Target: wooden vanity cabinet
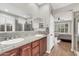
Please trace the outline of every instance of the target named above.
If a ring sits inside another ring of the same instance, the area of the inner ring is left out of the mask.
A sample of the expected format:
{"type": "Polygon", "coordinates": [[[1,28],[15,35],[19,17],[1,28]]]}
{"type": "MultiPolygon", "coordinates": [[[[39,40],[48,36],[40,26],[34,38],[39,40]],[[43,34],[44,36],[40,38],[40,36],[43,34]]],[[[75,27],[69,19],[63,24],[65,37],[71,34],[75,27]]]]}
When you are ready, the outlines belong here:
{"type": "Polygon", "coordinates": [[[47,49],[47,37],[45,37],[44,40],[44,53],[46,53],[47,49]]]}
{"type": "Polygon", "coordinates": [[[32,56],[39,56],[40,54],[39,55],[40,50],[39,43],[40,43],[38,39],[37,41],[32,42],[32,56]]]}
{"type": "Polygon", "coordinates": [[[35,46],[37,47],[32,48],[32,56],[39,56],[40,55],[39,52],[39,46],[35,46]]]}
{"type": "Polygon", "coordinates": [[[41,39],[40,40],[40,55],[42,55],[46,52],[47,48],[47,40],[46,39],[48,38],[45,37],[41,39]]]}
{"type": "Polygon", "coordinates": [[[31,56],[31,43],[27,44],[21,47],[20,50],[20,55],[23,56],[31,56]]]}
{"type": "Polygon", "coordinates": [[[7,52],[5,52],[2,54],[0,56],[19,56],[19,49],[17,48],[18,49],[14,49],[7,52]]]}
{"type": "Polygon", "coordinates": [[[26,44],[22,46],[9,51],[1,54],[0,56],[37,56],[41,55],[41,56],[46,52],[47,48],[47,40],[45,36],[44,38],[42,38],[38,40],[32,42],[28,44],[26,44]]]}

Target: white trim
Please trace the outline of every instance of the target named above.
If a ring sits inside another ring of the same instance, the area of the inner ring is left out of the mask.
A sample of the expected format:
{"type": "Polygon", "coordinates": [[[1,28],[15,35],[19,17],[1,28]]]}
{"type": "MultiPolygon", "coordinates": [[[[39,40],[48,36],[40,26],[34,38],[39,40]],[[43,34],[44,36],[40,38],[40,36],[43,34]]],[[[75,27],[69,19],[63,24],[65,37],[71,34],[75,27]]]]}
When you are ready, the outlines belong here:
{"type": "Polygon", "coordinates": [[[62,34],[67,34],[72,35],[72,33],[63,33],[59,32],[55,32],[53,33],[62,34]]]}
{"type": "Polygon", "coordinates": [[[72,20],[68,20],[64,19],[66,20],[58,20],[54,21],[56,23],[59,22],[57,23],[62,22],[72,22],[72,20]]]}
{"type": "Polygon", "coordinates": [[[71,50],[74,51],[74,15],[72,11],[72,16],[73,14],[72,19],[73,17],[72,22],[72,26],[71,24],[72,28],[72,35],[71,46],[71,50]]]}

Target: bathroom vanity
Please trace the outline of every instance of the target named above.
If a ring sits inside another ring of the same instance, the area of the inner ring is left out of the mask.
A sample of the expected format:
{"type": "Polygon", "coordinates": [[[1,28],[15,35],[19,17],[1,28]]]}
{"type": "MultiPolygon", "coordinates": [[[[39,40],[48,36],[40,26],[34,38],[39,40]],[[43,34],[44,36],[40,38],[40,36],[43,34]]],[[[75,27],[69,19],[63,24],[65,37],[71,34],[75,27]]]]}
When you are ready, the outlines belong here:
{"type": "Polygon", "coordinates": [[[40,35],[42,36],[38,35],[34,35],[36,34],[36,32],[43,30],[42,33],[44,31],[45,32],[44,22],[43,24],[42,21],[43,19],[37,18],[39,19],[34,19],[34,20],[31,18],[27,18],[20,16],[5,12],[0,12],[0,20],[1,18],[0,25],[0,55],[3,56],[35,56],[42,55],[46,52],[47,46],[47,42],[46,35],[40,35]],[[39,21],[40,19],[41,21],[39,21]]]}
{"type": "Polygon", "coordinates": [[[31,37],[31,38],[28,37],[27,39],[28,39],[28,41],[25,40],[21,42],[15,44],[11,44],[11,45],[4,45],[4,47],[1,47],[5,49],[0,50],[0,54],[1,56],[40,56],[43,55],[46,51],[47,50],[47,39],[46,36],[40,36],[40,37],[31,37]],[[11,46],[12,45],[12,46],[11,46]],[[12,47],[12,48],[11,48],[12,47]]]}

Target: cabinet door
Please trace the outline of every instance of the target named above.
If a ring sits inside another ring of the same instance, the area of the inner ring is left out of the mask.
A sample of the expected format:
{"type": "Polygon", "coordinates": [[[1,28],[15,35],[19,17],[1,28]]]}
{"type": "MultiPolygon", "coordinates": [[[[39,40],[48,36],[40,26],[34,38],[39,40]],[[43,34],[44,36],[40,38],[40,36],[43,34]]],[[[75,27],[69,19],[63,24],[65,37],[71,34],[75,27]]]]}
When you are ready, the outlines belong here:
{"type": "Polygon", "coordinates": [[[39,56],[39,40],[32,42],[32,56],[39,56]]]}
{"type": "Polygon", "coordinates": [[[47,37],[45,37],[44,40],[44,54],[46,52],[47,48],[47,37]]]}
{"type": "Polygon", "coordinates": [[[45,44],[43,43],[45,43],[43,38],[42,40],[41,38],[40,43],[40,55],[43,55],[44,53],[45,48],[44,47],[45,44]]]}
{"type": "Polygon", "coordinates": [[[44,38],[40,40],[40,55],[42,55],[46,52],[47,48],[47,43],[46,38],[44,38]]]}
{"type": "Polygon", "coordinates": [[[21,47],[21,50],[20,53],[21,51],[20,55],[23,56],[31,56],[31,44],[26,44],[28,45],[25,45],[21,47]]]}
{"type": "Polygon", "coordinates": [[[21,56],[31,56],[31,49],[30,48],[26,49],[28,48],[23,48],[22,51],[21,56]]]}
{"type": "Polygon", "coordinates": [[[39,45],[33,48],[32,49],[32,56],[39,56],[39,45]]]}
{"type": "Polygon", "coordinates": [[[39,40],[32,42],[32,48],[33,48],[39,45],[39,40]]]}
{"type": "Polygon", "coordinates": [[[3,56],[19,56],[19,49],[13,49],[13,50],[6,52],[0,55],[3,56]]]}

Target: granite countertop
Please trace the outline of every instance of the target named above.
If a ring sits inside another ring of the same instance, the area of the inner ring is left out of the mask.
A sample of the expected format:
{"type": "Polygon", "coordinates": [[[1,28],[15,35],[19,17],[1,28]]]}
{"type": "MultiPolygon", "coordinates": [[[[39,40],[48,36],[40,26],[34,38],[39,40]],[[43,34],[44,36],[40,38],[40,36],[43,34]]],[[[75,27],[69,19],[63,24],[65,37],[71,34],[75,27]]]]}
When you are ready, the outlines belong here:
{"type": "Polygon", "coordinates": [[[30,36],[31,35],[24,37],[23,36],[24,40],[22,41],[14,44],[6,45],[1,45],[0,43],[0,54],[1,54],[10,50],[13,49],[17,48],[24,45],[32,42],[40,39],[44,37],[45,37],[47,36],[43,34],[42,36],[34,36],[36,35],[30,36]]]}

